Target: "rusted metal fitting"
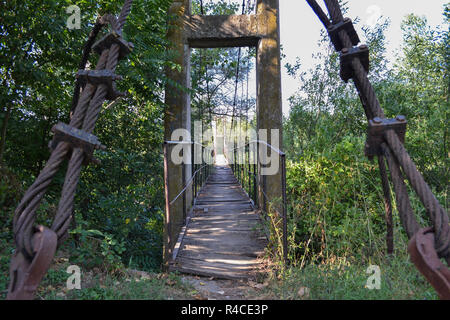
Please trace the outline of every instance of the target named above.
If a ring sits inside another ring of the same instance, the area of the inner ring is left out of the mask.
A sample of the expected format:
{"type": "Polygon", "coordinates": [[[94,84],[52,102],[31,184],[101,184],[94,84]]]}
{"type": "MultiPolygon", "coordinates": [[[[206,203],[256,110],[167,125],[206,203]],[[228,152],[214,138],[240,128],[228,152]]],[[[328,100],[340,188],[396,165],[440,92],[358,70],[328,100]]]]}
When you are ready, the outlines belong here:
{"type": "Polygon", "coordinates": [[[100,164],[99,160],[93,157],[94,150],[99,149],[106,150],[106,146],[102,145],[98,140],[96,136],[79,129],[70,126],[61,122],[52,127],[52,132],[54,132],[54,137],[49,146],[51,150],[55,149],[59,142],[63,141],[69,143],[72,149],[79,148],[83,150],[85,154],[85,159],[84,163],[86,166],[89,162],[93,162],[96,164],[100,164]]]}
{"type": "Polygon", "coordinates": [[[358,58],[361,62],[366,72],[368,73],[370,68],[369,54],[369,50],[367,45],[360,45],[362,46],[351,48],[345,48],[341,51],[340,58],[340,76],[346,83],[352,78],[354,73],[351,63],[354,58],[358,58]]]}
{"type": "Polygon", "coordinates": [[[111,100],[115,100],[117,97],[126,95],[124,93],[117,91],[115,83],[116,80],[121,80],[122,76],[116,74],[110,70],[105,69],[103,70],[79,70],[76,75],[76,79],[80,81],[83,86],[87,83],[90,83],[94,85],[98,85],[103,84],[107,86],[108,90],[107,94],[106,99],[111,100]]]}
{"type": "Polygon", "coordinates": [[[346,18],[340,22],[335,24],[331,24],[327,29],[330,39],[334,46],[336,51],[341,51],[344,47],[344,46],[339,37],[339,32],[342,30],[346,31],[351,41],[353,46],[356,46],[360,41],[359,37],[350,18],[346,18]]]}
{"type": "Polygon", "coordinates": [[[34,235],[32,237],[32,242],[34,250],[34,257],[30,260],[20,251],[15,253],[11,259],[10,268],[10,281],[7,298],[9,300],[32,300],[39,284],[50,266],[52,260],[56,251],[57,243],[57,236],[55,232],[43,226],[36,226],[34,235]]]}
{"type": "Polygon", "coordinates": [[[397,134],[401,142],[404,143],[407,125],[407,121],[405,116],[400,115],[393,119],[387,119],[376,117],[369,121],[365,151],[366,156],[371,159],[375,156],[382,155],[381,145],[384,141],[384,135],[387,130],[394,130],[397,134]]]}
{"type": "Polygon", "coordinates": [[[134,45],[130,42],[125,41],[122,37],[118,32],[113,30],[108,34],[103,37],[94,44],[92,48],[96,53],[100,55],[103,50],[110,48],[112,44],[117,44],[119,47],[119,60],[124,58],[133,51],[134,45]]]}
{"type": "Polygon", "coordinates": [[[433,228],[422,228],[409,240],[408,251],[409,251],[411,260],[422,274],[435,289],[441,299],[446,300],[450,300],[450,270],[441,262],[435,249],[435,238],[433,228]]]}

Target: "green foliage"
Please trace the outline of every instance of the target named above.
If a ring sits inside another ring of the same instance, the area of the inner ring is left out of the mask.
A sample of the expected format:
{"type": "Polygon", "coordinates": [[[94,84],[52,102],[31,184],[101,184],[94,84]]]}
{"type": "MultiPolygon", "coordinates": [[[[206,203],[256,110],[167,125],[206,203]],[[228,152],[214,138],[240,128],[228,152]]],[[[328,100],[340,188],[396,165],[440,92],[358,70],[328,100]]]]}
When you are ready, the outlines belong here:
{"type": "Polygon", "coordinates": [[[11,256],[13,252],[13,245],[11,239],[12,234],[9,228],[4,228],[0,229],[0,299],[5,299],[8,286],[9,282],[9,264],[11,256]]]}
{"type": "Polygon", "coordinates": [[[303,268],[291,268],[285,272],[285,278],[281,281],[271,281],[267,291],[284,300],[365,300],[403,300],[407,299],[428,300],[438,300],[437,294],[421,275],[405,255],[401,255],[375,262],[380,267],[381,275],[380,289],[367,289],[367,280],[371,274],[365,273],[370,264],[349,263],[342,259],[332,263],[316,265],[311,264],[303,268]]]}
{"type": "MultiPolygon", "coordinates": [[[[119,62],[117,73],[123,75],[123,80],[118,83],[119,90],[127,91],[127,96],[113,103],[107,102],[99,118],[94,133],[109,150],[96,152],[96,157],[102,161],[102,165],[96,167],[89,165],[83,169],[77,191],[73,226],[74,232],[68,242],[74,250],[73,260],[90,268],[99,266],[111,272],[133,261],[134,266],[154,271],[160,267],[162,256],[163,208],[162,150],[164,105],[162,100],[165,81],[164,68],[169,65],[171,53],[166,50],[167,13],[171,0],[148,1],[138,0],[133,2],[133,8],[124,29],[124,38],[134,43],[135,49],[127,58],[119,62]]],[[[11,227],[12,213],[23,193],[31,184],[44,166],[49,156],[48,143],[52,138],[50,130],[57,121],[67,122],[73,92],[74,76],[80,60],[83,46],[98,14],[110,13],[119,14],[124,0],[104,1],[91,0],[75,1],[10,1],[0,3],[0,46],[1,50],[0,61],[0,124],[4,124],[7,106],[12,106],[6,137],[0,137],[1,144],[5,144],[4,165],[1,169],[0,196],[1,222],[11,227]],[[73,3],[81,8],[81,30],[69,30],[66,26],[68,15],[64,10],[73,3]]],[[[56,210],[65,173],[64,164],[50,186],[37,212],[37,222],[50,226],[56,210]]],[[[89,61],[92,68],[98,58],[93,53],[89,61]]]]}
{"type": "MultiPolygon", "coordinates": [[[[18,198],[21,193],[22,186],[18,181],[16,176],[6,168],[0,167],[0,207],[2,210],[2,212],[7,212],[8,208],[15,204],[19,200],[18,198]]],[[[7,222],[2,220],[7,216],[3,216],[0,221],[7,222]]]]}
{"type": "Polygon", "coordinates": [[[123,267],[120,256],[125,250],[124,243],[114,239],[112,235],[103,233],[97,230],[86,230],[80,227],[80,224],[77,229],[71,231],[72,234],[77,236],[80,243],[80,245],[74,248],[71,253],[71,262],[80,266],[86,269],[92,269],[95,267],[100,268],[108,272],[113,273],[123,267]]]}
{"type": "MultiPolygon", "coordinates": [[[[273,286],[281,298],[299,298],[295,289],[299,282],[311,289],[310,298],[319,299],[385,299],[398,298],[435,299],[435,294],[403,255],[385,260],[385,228],[381,186],[376,165],[363,158],[366,119],[353,84],[343,84],[339,77],[339,57],[330,46],[327,34],[323,33],[322,43],[328,50],[315,54],[317,66],[308,72],[301,68],[301,62],[287,66],[287,71],[300,80],[299,92],[290,98],[291,112],[284,124],[284,143],[288,158],[287,179],[290,257],[293,268],[286,271],[281,282],[273,286]],[[382,291],[370,291],[364,288],[365,268],[372,263],[379,263],[383,271],[382,291]]],[[[69,261],[89,270],[99,270],[107,275],[91,275],[90,285],[58,296],[54,288],[65,284],[68,275],[63,268],[50,270],[45,279],[40,294],[48,298],[98,299],[171,298],[177,295],[166,288],[171,285],[182,293],[186,289],[177,276],[169,275],[169,281],[155,277],[140,281],[130,280],[118,271],[127,267],[152,271],[160,269],[162,250],[164,197],[161,146],[163,139],[163,89],[168,80],[164,75],[164,69],[180,69],[170,61],[173,54],[166,39],[169,0],[136,0],[124,31],[124,37],[136,45],[133,53],[118,64],[117,73],[124,76],[118,88],[127,92],[128,96],[105,106],[96,125],[95,134],[109,150],[96,152],[96,157],[103,162],[100,166],[89,165],[82,171],[76,196],[73,229],[64,249],[72,252],[69,261]]],[[[74,81],[83,46],[98,14],[119,12],[124,0],[46,0],[26,1],[0,1],[0,121],[8,134],[0,136],[0,150],[5,150],[0,169],[0,292],[5,293],[9,277],[8,263],[13,249],[12,216],[20,198],[42,169],[49,156],[47,145],[51,137],[50,130],[57,121],[68,121],[74,81]],[[82,24],[80,30],[68,30],[65,8],[73,4],[81,6],[82,24]]],[[[448,206],[449,156],[449,89],[450,61],[448,24],[450,8],[446,5],[444,28],[432,30],[422,18],[410,14],[403,23],[404,41],[401,54],[390,69],[385,58],[386,49],[384,33],[388,25],[386,20],[374,28],[365,28],[363,37],[370,48],[371,64],[370,76],[382,106],[389,118],[402,113],[408,117],[407,149],[441,202],[448,206]]],[[[238,49],[193,50],[192,59],[192,105],[194,118],[207,120],[218,114],[231,114],[229,108],[234,104],[232,115],[238,117],[254,107],[254,99],[244,98],[243,89],[248,73],[253,67],[254,49],[242,53],[238,82],[242,98],[234,96],[238,49]]],[[[50,226],[56,210],[64,177],[64,167],[52,182],[37,213],[37,222],[50,226]]],[[[239,11],[239,4],[220,1],[216,4],[207,1],[204,8],[206,14],[231,14],[239,11]]],[[[395,214],[395,238],[398,251],[405,252],[405,238],[399,219],[395,214]]],[[[411,196],[419,221],[426,223],[424,211],[416,197],[411,196]]],[[[280,247],[280,234],[272,233],[271,243],[277,251],[280,247]]],[[[193,1],[193,13],[200,13],[199,1],[193,1]]],[[[97,58],[93,54],[89,64],[94,65],[97,58]]],[[[277,232],[281,226],[268,226],[277,232]]]]}
{"type": "Polygon", "coordinates": [[[65,271],[70,262],[62,262],[64,263],[54,265],[47,273],[44,278],[38,291],[38,295],[41,299],[50,300],[114,300],[139,299],[152,300],[175,299],[190,299],[195,292],[190,286],[181,280],[180,276],[175,274],[151,273],[147,273],[141,276],[128,272],[117,273],[113,275],[108,272],[102,272],[101,269],[95,268],[91,272],[81,267],[81,289],[76,289],[68,290],[66,284],[69,274],[65,271]]]}
{"type": "Polygon", "coordinates": [[[312,154],[306,155],[294,162],[289,162],[287,170],[287,190],[290,201],[289,209],[291,222],[289,227],[292,261],[302,263],[311,259],[322,260],[334,255],[339,256],[350,256],[355,255],[364,259],[382,252],[382,248],[377,247],[384,229],[382,216],[384,208],[381,201],[381,187],[376,166],[366,161],[361,153],[364,145],[364,139],[352,136],[347,136],[330,150],[319,154],[312,154]]]}
{"type": "MultiPolygon", "coordinates": [[[[386,249],[383,194],[377,165],[364,158],[364,149],[367,121],[353,84],[343,84],[339,77],[339,63],[337,55],[330,49],[327,53],[321,52],[315,55],[318,63],[313,70],[303,71],[299,60],[295,65],[287,65],[287,70],[302,81],[298,93],[290,98],[291,108],[289,117],[285,122],[284,144],[288,155],[287,182],[288,199],[290,259],[294,269],[284,274],[286,281],[300,282],[311,289],[311,299],[354,299],[402,299],[407,298],[432,299],[437,298],[430,287],[403,257],[407,240],[394,205],[394,222],[396,255],[391,262],[384,258],[386,249]],[[387,286],[381,291],[371,292],[360,285],[366,276],[363,270],[375,260],[384,267],[387,286]],[[345,267],[335,269],[341,262],[345,261],[345,267]]],[[[371,65],[370,78],[386,116],[391,118],[403,113],[409,120],[405,146],[443,206],[448,206],[449,159],[448,155],[449,77],[448,51],[449,27],[433,30],[428,26],[425,19],[410,15],[403,22],[404,41],[401,54],[390,69],[385,58],[385,43],[384,32],[388,24],[384,22],[372,29],[364,29],[365,37],[370,49],[371,65]]],[[[429,225],[425,210],[411,189],[410,196],[417,220],[423,225],[429,225]]],[[[323,33],[322,45],[326,46],[330,42],[323,33]]],[[[448,9],[447,5],[444,25],[448,26],[448,9]]]]}

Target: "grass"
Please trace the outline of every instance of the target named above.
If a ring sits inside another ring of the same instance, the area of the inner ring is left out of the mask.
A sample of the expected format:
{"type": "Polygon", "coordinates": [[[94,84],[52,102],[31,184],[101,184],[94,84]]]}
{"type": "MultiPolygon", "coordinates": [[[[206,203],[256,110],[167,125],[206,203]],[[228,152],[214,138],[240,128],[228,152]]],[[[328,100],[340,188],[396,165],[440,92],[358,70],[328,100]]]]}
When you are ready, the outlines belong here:
{"type": "MultiPolygon", "coordinates": [[[[397,236],[396,253],[393,257],[385,257],[377,252],[373,258],[362,260],[354,257],[346,258],[329,258],[319,264],[306,264],[303,268],[293,267],[287,270],[281,275],[272,273],[267,280],[260,280],[267,284],[258,292],[260,297],[271,299],[293,300],[297,299],[342,300],[404,300],[431,300],[438,299],[437,294],[409,260],[404,243],[397,236]],[[370,290],[365,286],[370,275],[365,272],[370,265],[379,265],[381,273],[381,289],[370,290]]],[[[96,268],[90,269],[82,268],[81,281],[81,289],[67,290],[66,283],[69,275],[66,271],[70,263],[68,257],[60,252],[40,285],[36,295],[37,299],[50,300],[78,299],[85,300],[118,300],[135,299],[156,300],[199,299],[199,293],[191,286],[183,282],[180,275],[159,272],[147,273],[125,270],[112,274],[96,268]]],[[[9,262],[13,249],[13,242],[6,229],[0,236],[0,299],[6,298],[6,291],[9,280],[9,262]]]]}
{"type": "MultiPolygon", "coordinates": [[[[384,258],[376,263],[381,269],[381,286],[379,290],[375,289],[371,290],[365,286],[370,275],[366,273],[368,265],[347,263],[337,260],[321,264],[310,264],[302,268],[293,267],[285,271],[283,275],[276,276],[273,274],[265,281],[267,285],[260,291],[260,295],[270,299],[293,300],[301,299],[332,300],[433,300],[438,298],[435,292],[404,254],[389,258],[384,258]]],[[[114,275],[96,270],[82,271],[81,280],[81,289],[68,290],[66,284],[69,274],[65,272],[70,263],[65,258],[57,258],[40,285],[36,297],[42,300],[142,300],[159,300],[198,299],[198,292],[191,286],[183,282],[180,275],[163,273],[122,272],[114,275]]],[[[0,284],[4,300],[8,281],[6,274],[8,263],[1,263],[2,272],[0,279],[0,284]]],[[[2,262],[9,260],[5,256],[1,256],[2,262]]]]}
{"type": "MultiPolygon", "coordinates": [[[[41,283],[36,294],[36,298],[40,300],[69,300],[73,299],[80,300],[138,300],[142,299],[147,300],[195,299],[198,292],[189,285],[183,282],[178,274],[159,273],[146,273],[127,270],[112,274],[96,268],[89,270],[81,270],[81,289],[68,290],[66,284],[70,274],[66,272],[68,266],[71,265],[68,258],[64,257],[59,253],[41,283]]],[[[12,241],[5,241],[5,239],[0,239],[0,300],[5,300],[9,281],[9,264],[13,248],[12,241]]]]}
{"type": "Polygon", "coordinates": [[[115,277],[99,275],[90,278],[90,282],[89,286],[85,286],[80,289],[67,290],[64,285],[55,288],[48,282],[44,282],[41,289],[38,293],[41,298],[47,300],[138,300],[166,300],[189,299],[195,299],[192,295],[197,292],[181,281],[180,277],[176,275],[158,274],[153,274],[150,278],[142,279],[137,278],[115,277]]]}
{"type": "Polygon", "coordinates": [[[81,274],[81,289],[76,289],[68,290],[66,284],[69,274],[65,271],[69,263],[64,263],[56,267],[53,265],[42,282],[40,288],[37,293],[37,297],[44,300],[163,300],[194,299],[197,293],[193,288],[182,281],[180,276],[176,274],[158,273],[148,273],[133,271],[128,271],[114,275],[91,270],[81,274]]]}
{"type": "Polygon", "coordinates": [[[331,300],[425,300],[438,299],[437,295],[430,285],[404,254],[397,256],[380,260],[377,264],[380,268],[380,289],[367,289],[367,282],[372,273],[366,273],[368,265],[344,263],[328,263],[319,265],[311,264],[301,268],[292,268],[286,271],[284,275],[276,279],[272,279],[266,289],[271,295],[283,300],[298,299],[331,300]]]}

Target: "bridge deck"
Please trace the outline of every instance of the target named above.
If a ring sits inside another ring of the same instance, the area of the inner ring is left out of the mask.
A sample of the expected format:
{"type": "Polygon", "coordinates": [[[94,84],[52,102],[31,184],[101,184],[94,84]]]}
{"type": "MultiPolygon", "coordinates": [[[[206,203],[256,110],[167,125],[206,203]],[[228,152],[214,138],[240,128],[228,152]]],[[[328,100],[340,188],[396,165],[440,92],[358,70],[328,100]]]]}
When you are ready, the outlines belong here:
{"type": "Polygon", "coordinates": [[[237,181],[228,165],[216,165],[206,184],[197,197],[192,216],[187,226],[175,260],[171,265],[170,270],[210,277],[229,279],[251,279],[257,274],[261,263],[260,258],[264,251],[267,241],[262,230],[261,221],[250,200],[237,181]]]}

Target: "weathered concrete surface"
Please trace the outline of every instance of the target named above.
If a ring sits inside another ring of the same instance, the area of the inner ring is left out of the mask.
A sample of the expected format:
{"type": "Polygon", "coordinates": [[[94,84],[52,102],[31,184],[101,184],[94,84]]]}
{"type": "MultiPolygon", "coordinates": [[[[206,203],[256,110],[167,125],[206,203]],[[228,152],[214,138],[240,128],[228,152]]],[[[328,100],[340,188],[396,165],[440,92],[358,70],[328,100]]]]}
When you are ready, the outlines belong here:
{"type": "MultiPolygon", "coordinates": [[[[173,60],[174,63],[181,66],[181,70],[167,68],[166,73],[167,77],[181,86],[179,87],[167,84],[166,89],[165,102],[166,106],[164,122],[165,130],[164,138],[168,141],[172,140],[172,134],[174,130],[184,128],[190,131],[191,123],[191,119],[189,94],[181,87],[190,87],[190,52],[189,47],[186,42],[186,38],[184,30],[185,19],[190,13],[190,0],[184,0],[180,1],[174,1],[168,13],[178,17],[170,21],[168,36],[171,46],[168,50],[174,55],[173,60]]],[[[188,192],[185,197],[182,197],[169,207],[166,200],[165,228],[164,241],[164,261],[170,256],[184,221],[183,216],[183,199],[190,205],[192,197],[192,192],[188,192]]],[[[186,180],[190,178],[191,174],[191,170],[187,167],[183,176],[183,166],[174,164],[170,159],[170,155],[171,147],[167,145],[169,153],[169,161],[167,161],[165,168],[168,185],[166,187],[166,196],[169,201],[175,198],[183,188],[186,180]]]]}
{"type": "Polygon", "coordinates": [[[187,39],[190,47],[197,48],[233,47],[252,46],[257,46],[261,36],[258,30],[257,17],[254,15],[232,15],[226,16],[222,15],[210,16],[204,16],[194,15],[189,17],[186,23],[186,29],[187,39]]]}
{"type": "MultiPolygon", "coordinates": [[[[258,44],[257,51],[256,75],[257,79],[257,123],[258,129],[267,129],[267,142],[281,150],[282,150],[282,107],[281,84],[280,47],[279,8],[279,0],[258,0],[257,5],[258,29],[263,36],[258,44]],[[279,129],[279,138],[277,142],[273,140],[271,134],[271,129],[279,129]]],[[[265,192],[270,200],[281,196],[281,171],[279,170],[277,175],[269,175],[264,178],[260,177],[265,184],[265,192]]],[[[263,196],[260,192],[260,200],[263,196]]]]}

